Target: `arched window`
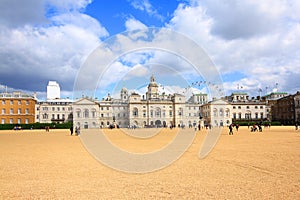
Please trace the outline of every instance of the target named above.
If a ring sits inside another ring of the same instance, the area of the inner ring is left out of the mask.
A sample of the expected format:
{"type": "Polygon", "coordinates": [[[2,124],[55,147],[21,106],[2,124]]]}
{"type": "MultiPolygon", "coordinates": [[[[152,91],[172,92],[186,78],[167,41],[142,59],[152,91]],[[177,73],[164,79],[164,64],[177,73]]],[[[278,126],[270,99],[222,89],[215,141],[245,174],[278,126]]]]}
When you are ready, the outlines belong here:
{"type": "Polygon", "coordinates": [[[76,109],[76,117],[79,118],[81,117],[81,110],[80,109],[76,109]]]}
{"type": "Polygon", "coordinates": [[[222,110],[224,109],[220,109],[219,112],[219,116],[223,116],[224,111],[222,110]]]}
{"type": "Polygon", "coordinates": [[[251,119],[251,112],[249,111],[248,110],[245,114],[245,119],[251,119]]]}
{"type": "Polygon", "coordinates": [[[85,109],[83,114],[84,118],[89,118],[89,110],[87,109],[85,109]]]}
{"type": "Polygon", "coordinates": [[[133,110],[133,117],[138,117],[138,110],[139,109],[135,108],[133,110]]]}
{"type": "Polygon", "coordinates": [[[226,117],[229,117],[230,116],[230,112],[229,109],[226,109],[225,114],[226,117]]]}
{"type": "Polygon", "coordinates": [[[161,109],[160,108],[156,108],[155,115],[157,117],[161,117],[161,109]]]}
{"type": "Polygon", "coordinates": [[[178,115],[181,116],[183,115],[183,109],[181,108],[179,108],[178,115]]]}
{"type": "Polygon", "coordinates": [[[214,109],[213,112],[214,117],[217,117],[217,109],[214,109]]]}
{"type": "Polygon", "coordinates": [[[96,109],[93,109],[91,110],[92,118],[96,118],[97,117],[96,114],[96,109]]]}

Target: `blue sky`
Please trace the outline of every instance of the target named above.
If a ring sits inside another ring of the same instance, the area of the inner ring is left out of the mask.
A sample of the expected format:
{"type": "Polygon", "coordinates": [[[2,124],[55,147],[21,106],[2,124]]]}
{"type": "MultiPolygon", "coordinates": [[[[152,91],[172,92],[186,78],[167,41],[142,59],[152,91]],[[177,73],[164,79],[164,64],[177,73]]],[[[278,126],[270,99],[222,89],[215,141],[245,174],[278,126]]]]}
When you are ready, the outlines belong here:
{"type": "MultiPolygon", "coordinates": [[[[120,0],[116,1],[108,0],[23,0],[2,0],[0,6],[0,92],[4,91],[7,85],[9,91],[22,90],[30,93],[37,92],[39,98],[44,99],[48,81],[55,80],[60,84],[63,97],[71,97],[73,93],[73,86],[79,71],[89,56],[100,44],[125,31],[130,31],[151,27],[166,28],[185,35],[202,47],[210,58],[221,75],[226,94],[236,91],[239,85],[239,91],[247,92],[253,96],[257,96],[259,88],[263,90],[262,95],[276,89],[282,92],[294,93],[300,89],[300,39],[300,2],[296,0],[270,0],[260,1],[246,0],[242,1],[234,0],[230,1],[220,0],[184,0],[180,1],[154,0],[120,0]]],[[[188,65],[178,57],[174,57],[160,51],[156,51],[149,54],[141,51],[124,55],[127,63],[121,60],[114,61],[109,71],[115,75],[105,77],[105,88],[98,87],[97,95],[100,99],[106,92],[112,92],[117,85],[124,80],[124,75],[128,75],[126,81],[131,77],[131,81],[140,80],[149,80],[150,75],[157,72],[151,63],[171,66],[176,72],[172,78],[179,81],[183,77],[189,85],[203,77],[191,74],[188,65]]],[[[168,79],[158,72],[157,79],[163,86],[173,82],[168,79]]],[[[178,92],[180,86],[184,90],[184,85],[168,85],[178,92]]],[[[202,87],[196,89],[195,92],[204,91],[202,87]]],[[[140,87],[140,82],[137,88],[129,88],[133,90],[140,87]]]]}

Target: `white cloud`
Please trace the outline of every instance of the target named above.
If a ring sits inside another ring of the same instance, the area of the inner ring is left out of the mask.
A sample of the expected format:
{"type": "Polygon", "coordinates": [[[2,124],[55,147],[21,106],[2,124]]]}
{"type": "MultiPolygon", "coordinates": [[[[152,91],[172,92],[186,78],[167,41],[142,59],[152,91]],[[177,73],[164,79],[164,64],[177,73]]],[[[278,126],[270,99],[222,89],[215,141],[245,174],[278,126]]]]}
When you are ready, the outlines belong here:
{"type": "Polygon", "coordinates": [[[138,10],[144,11],[149,15],[157,18],[158,19],[163,20],[163,16],[158,13],[157,11],[151,4],[148,0],[133,0],[130,2],[133,7],[138,10]]]}
{"type": "Polygon", "coordinates": [[[58,12],[75,11],[79,11],[86,8],[86,6],[92,2],[92,0],[45,0],[47,4],[53,8],[54,7],[57,11],[58,12]]]}
{"type": "MultiPolygon", "coordinates": [[[[61,5],[55,6],[72,7],[73,12],[62,12],[56,13],[47,19],[47,23],[39,25],[34,25],[34,19],[31,24],[25,23],[13,27],[3,23],[0,24],[1,29],[0,36],[0,61],[0,80],[4,83],[18,90],[32,90],[40,93],[45,90],[47,81],[51,80],[55,80],[59,82],[63,90],[71,91],[73,86],[74,77],[76,77],[77,71],[89,53],[93,51],[100,43],[100,38],[108,36],[106,29],[95,19],[76,10],[82,9],[91,1],[69,1],[61,5]],[[76,4],[72,6],[72,2],[76,4]]],[[[26,2],[20,1],[24,4],[19,3],[19,7],[26,6],[26,2]]],[[[61,1],[56,1],[59,5],[61,1]]],[[[48,2],[53,3],[54,1],[48,2]]]]}
{"type": "MultiPolygon", "coordinates": [[[[223,75],[238,72],[244,75],[245,79],[236,79],[240,77],[231,77],[236,83],[241,82],[250,92],[256,90],[258,83],[263,87],[273,85],[278,81],[281,90],[294,93],[297,88],[300,88],[300,82],[295,82],[296,78],[290,78],[291,75],[300,76],[299,66],[300,60],[300,42],[296,39],[300,36],[299,23],[300,14],[294,10],[300,9],[298,1],[234,1],[194,1],[190,4],[180,4],[174,14],[174,16],[167,25],[167,27],[186,34],[204,48],[219,70],[223,75]]],[[[225,86],[235,91],[235,86],[230,88],[230,83],[225,83],[225,86]]]]}
{"type": "Polygon", "coordinates": [[[130,31],[142,29],[146,29],[147,27],[147,26],[138,20],[137,20],[133,18],[130,18],[126,20],[125,25],[127,31],[130,31]]]}

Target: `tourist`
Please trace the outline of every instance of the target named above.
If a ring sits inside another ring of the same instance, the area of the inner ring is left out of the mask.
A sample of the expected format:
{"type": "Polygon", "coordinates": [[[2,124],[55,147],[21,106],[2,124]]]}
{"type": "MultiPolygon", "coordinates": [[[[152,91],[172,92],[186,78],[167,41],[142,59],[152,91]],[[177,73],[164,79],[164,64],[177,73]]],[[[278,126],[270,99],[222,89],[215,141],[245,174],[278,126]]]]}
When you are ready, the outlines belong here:
{"type": "Polygon", "coordinates": [[[73,126],[70,127],[70,133],[72,137],[73,134],[73,126]]]}
{"type": "Polygon", "coordinates": [[[233,125],[231,125],[233,124],[229,125],[229,135],[233,135],[233,125]]]}
{"type": "Polygon", "coordinates": [[[237,132],[239,128],[239,124],[236,124],[237,125],[235,125],[237,132]]]}
{"type": "Polygon", "coordinates": [[[295,125],[295,129],[297,132],[298,128],[298,123],[296,121],[295,125]]]}
{"type": "Polygon", "coordinates": [[[78,133],[76,134],[80,135],[80,127],[78,127],[78,132],[77,130],[78,133]]]}

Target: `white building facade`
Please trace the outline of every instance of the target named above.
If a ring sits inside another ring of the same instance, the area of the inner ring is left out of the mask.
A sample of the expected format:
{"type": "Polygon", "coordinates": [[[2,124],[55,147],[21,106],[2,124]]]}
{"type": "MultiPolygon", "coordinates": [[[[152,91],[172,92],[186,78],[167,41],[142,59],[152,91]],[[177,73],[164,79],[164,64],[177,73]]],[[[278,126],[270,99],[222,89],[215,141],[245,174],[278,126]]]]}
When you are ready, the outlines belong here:
{"type": "Polygon", "coordinates": [[[200,113],[200,107],[203,103],[207,103],[207,94],[195,94],[187,100],[185,96],[180,94],[171,94],[167,95],[164,93],[160,94],[158,90],[158,85],[155,80],[155,76],[151,76],[146,95],[142,95],[135,93],[129,94],[127,89],[123,88],[120,92],[120,99],[114,99],[110,97],[110,95],[100,101],[93,100],[85,98],[85,102],[81,99],[73,103],[74,117],[74,122],[75,126],[79,125],[84,128],[92,128],[107,127],[113,124],[123,128],[130,127],[154,127],[187,126],[191,127],[199,125],[200,113]],[[88,109],[90,113],[93,108],[98,114],[94,116],[89,121],[84,114],[84,109],[88,109]]]}

